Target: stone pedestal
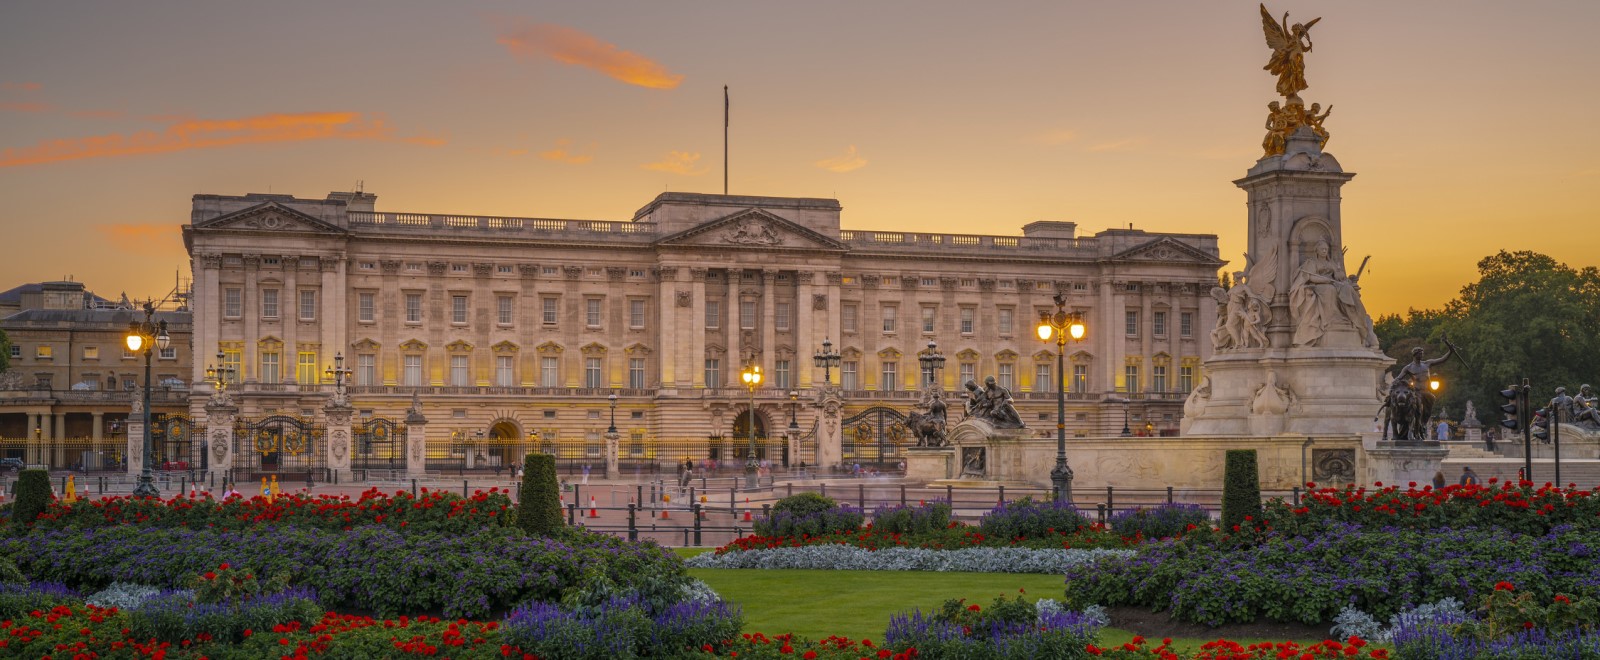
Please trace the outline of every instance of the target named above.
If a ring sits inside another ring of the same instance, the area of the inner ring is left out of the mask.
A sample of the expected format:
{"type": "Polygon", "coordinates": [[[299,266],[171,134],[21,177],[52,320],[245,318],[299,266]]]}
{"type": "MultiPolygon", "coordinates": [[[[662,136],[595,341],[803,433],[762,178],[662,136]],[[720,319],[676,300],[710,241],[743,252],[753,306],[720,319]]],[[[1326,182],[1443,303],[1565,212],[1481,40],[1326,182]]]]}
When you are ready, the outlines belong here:
{"type": "Polygon", "coordinates": [[[952,447],[939,447],[937,448],[909,448],[905,450],[906,478],[913,482],[928,482],[956,478],[956,450],[952,447]]]}
{"type": "Polygon", "coordinates": [[[408,412],[406,420],[406,466],[407,476],[411,478],[420,478],[426,476],[426,441],[425,431],[427,420],[421,411],[420,407],[414,396],[412,408],[408,412]]]}
{"type": "Polygon", "coordinates": [[[1402,485],[1412,482],[1419,484],[1431,484],[1435,475],[1442,467],[1442,462],[1450,452],[1434,441],[1400,444],[1389,441],[1378,441],[1375,448],[1366,450],[1366,466],[1365,483],[1370,484],[1381,482],[1387,485],[1395,484],[1402,485]]]}
{"type": "Polygon", "coordinates": [[[325,407],[327,443],[325,459],[327,468],[341,480],[348,482],[351,476],[352,420],[354,409],[350,406],[336,400],[325,407]]]}
{"type": "Polygon", "coordinates": [[[840,391],[834,386],[828,385],[819,389],[814,405],[818,410],[818,427],[816,437],[816,453],[815,457],[817,473],[822,475],[842,464],[843,459],[842,444],[843,433],[841,412],[844,404],[840,391]]]}
{"type": "Polygon", "coordinates": [[[143,468],[143,434],[145,429],[142,418],[135,413],[129,417],[126,425],[127,433],[126,437],[127,449],[127,470],[129,475],[135,477],[139,476],[143,468]]]}
{"type": "MultiPolygon", "coordinates": [[[[1034,471],[1025,458],[1021,447],[1031,438],[1026,428],[1008,429],[997,428],[985,421],[977,419],[966,419],[953,427],[947,432],[954,462],[950,478],[1022,482],[1029,481],[1034,471]]],[[[1046,476],[1054,462],[1044,466],[1046,476]]]]}
{"type": "Polygon", "coordinates": [[[619,446],[620,434],[615,432],[611,432],[604,435],[605,441],[605,477],[608,481],[619,477],[619,446]]]}
{"type": "Polygon", "coordinates": [[[205,406],[209,457],[209,470],[222,476],[221,481],[226,484],[230,479],[234,460],[234,442],[233,427],[238,410],[236,406],[222,402],[212,401],[205,406]]]}

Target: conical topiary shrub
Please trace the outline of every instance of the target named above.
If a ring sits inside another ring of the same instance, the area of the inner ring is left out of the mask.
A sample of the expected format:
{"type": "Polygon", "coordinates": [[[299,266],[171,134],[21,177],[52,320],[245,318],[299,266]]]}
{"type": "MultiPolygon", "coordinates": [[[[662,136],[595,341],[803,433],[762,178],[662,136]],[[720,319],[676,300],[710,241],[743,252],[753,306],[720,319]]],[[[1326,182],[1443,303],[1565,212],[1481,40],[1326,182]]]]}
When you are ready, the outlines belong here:
{"type": "Polygon", "coordinates": [[[1246,516],[1260,517],[1261,507],[1257,455],[1255,449],[1227,450],[1225,461],[1224,486],[1221,515],[1221,529],[1224,533],[1231,532],[1236,525],[1244,525],[1246,516]]]}
{"type": "Polygon", "coordinates": [[[548,535],[563,526],[559,487],[553,455],[540,453],[529,453],[526,458],[516,522],[519,527],[531,534],[548,535]]]}
{"type": "Polygon", "coordinates": [[[12,523],[19,528],[25,528],[45,511],[53,495],[47,470],[29,469],[21,472],[16,485],[16,496],[12,511],[12,523]]]}

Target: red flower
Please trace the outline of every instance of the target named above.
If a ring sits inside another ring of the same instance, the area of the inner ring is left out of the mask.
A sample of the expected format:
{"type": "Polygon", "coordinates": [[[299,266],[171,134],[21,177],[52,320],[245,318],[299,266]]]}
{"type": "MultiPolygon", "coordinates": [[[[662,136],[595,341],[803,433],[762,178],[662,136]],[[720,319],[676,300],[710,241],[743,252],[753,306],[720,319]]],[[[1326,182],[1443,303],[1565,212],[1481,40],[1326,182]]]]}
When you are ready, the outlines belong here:
{"type": "Polygon", "coordinates": [[[1495,583],[1494,588],[1495,591],[1514,591],[1515,589],[1514,585],[1505,581],[1495,583]]]}
{"type": "Polygon", "coordinates": [[[968,606],[968,610],[976,612],[982,610],[978,604],[973,604],[968,606]]]}
{"type": "Polygon", "coordinates": [[[1534,625],[1531,621],[1525,621],[1523,625],[1524,629],[1531,629],[1535,626],[1534,625]]]}
{"type": "Polygon", "coordinates": [[[231,566],[227,563],[222,563],[219,567],[218,571],[219,570],[228,570],[231,566]]]}
{"type": "Polygon", "coordinates": [[[204,579],[209,580],[215,580],[217,576],[214,572],[207,571],[203,576],[204,579]]]}

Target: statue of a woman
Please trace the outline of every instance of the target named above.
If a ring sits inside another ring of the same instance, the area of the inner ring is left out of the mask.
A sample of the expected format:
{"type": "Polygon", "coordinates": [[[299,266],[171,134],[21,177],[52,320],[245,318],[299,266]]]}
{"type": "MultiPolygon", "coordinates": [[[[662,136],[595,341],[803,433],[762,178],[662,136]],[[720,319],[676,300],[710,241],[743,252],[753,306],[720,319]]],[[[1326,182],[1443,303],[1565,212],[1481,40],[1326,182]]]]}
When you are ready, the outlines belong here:
{"type": "Polygon", "coordinates": [[[1325,335],[1336,323],[1347,322],[1363,337],[1362,344],[1368,331],[1362,324],[1365,314],[1361,311],[1358,296],[1352,279],[1344,276],[1342,264],[1330,258],[1330,249],[1327,241],[1318,241],[1314,256],[1306,258],[1299,268],[1290,290],[1290,301],[1296,325],[1293,340],[1295,346],[1320,346],[1325,335]]]}

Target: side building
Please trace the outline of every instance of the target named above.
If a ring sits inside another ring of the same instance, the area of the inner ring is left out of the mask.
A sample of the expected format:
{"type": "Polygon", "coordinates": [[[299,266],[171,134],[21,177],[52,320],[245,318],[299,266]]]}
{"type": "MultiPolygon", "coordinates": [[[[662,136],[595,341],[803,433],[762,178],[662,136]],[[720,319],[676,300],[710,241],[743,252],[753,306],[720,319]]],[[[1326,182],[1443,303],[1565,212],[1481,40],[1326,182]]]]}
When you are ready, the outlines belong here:
{"type": "MultiPolygon", "coordinates": [[[[133,399],[144,381],[144,357],[127,350],[123,341],[131,321],[143,321],[145,312],[92,295],[80,282],[62,281],[25,284],[0,294],[0,308],[9,312],[0,323],[10,342],[10,368],[0,376],[0,456],[22,459],[26,464],[57,469],[114,470],[124,461],[128,417],[133,399]]],[[[191,316],[186,307],[176,306],[156,312],[156,319],[168,322],[169,347],[152,355],[152,427],[156,432],[153,449],[159,462],[175,468],[187,467],[200,453],[191,450],[187,421],[191,372],[190,350],[191,316]]]]}
{"type": "MultiPolygon", "coordinates": [[[[777,463],[815,463],[816,394],[826,379],[842,388],[845,462],[892,462],[910,440],[901,422],[926,380],[918,359],[933,341],[947,362],[937,377],[946,393],[990,375],[1013,392],[1025,422],[1040,434],[1054,436],[1057,382],[1064,382],[1069,400],[1067,427],[1076,435],[1175,434],[1186,393],[1199,384],[1217,308],[1209,293],[1221,262],[1214,235],[1156,234],[1126,228],[1078,238],[1074,222],[1034,222],[1014,236],[843,230],[837,200],[663,193],[625,222],[378,212],[372,193],[335,193],[322,200],[280,195],[196,195],[184,237],[193,265],[196,352],[216,355],[238,382],[229,389],[244,429],[271,416],[315,421],[332,390],[328,375],[337,355],[350,371],[350,397],[358,415],[355,467],[393,464],[392,430],[365,436],[362,430],[402,423],[415,397],[425,417],[430,464],[478,468],[503,465],[530,447],[545,449],[572,463],[599,459],[608,427],[617,426],[624,465],[743,457],[751,424],[760,439],[799,427],[798,457],[786,445],[762,443],[761,456],[777,463]],[[1088,337],[1067,349],[1065,374],[1056,374],[1055,345],[1038,341],[1034,325],[1058,293],[1088,320],[1088,337]],[[745,364],[759,364],[766,377],[752,397],[739,378],[745,364]],[[825,372],[814,357],[826,344],[840,356],[825,372]]],[[[190,380],[204,381],[205,364],[196,360],[190,380]]],[[[204,397],[196,397],[190,414],[204,417],[204,397]]]]}

